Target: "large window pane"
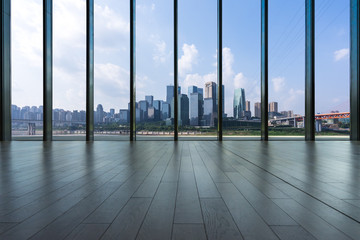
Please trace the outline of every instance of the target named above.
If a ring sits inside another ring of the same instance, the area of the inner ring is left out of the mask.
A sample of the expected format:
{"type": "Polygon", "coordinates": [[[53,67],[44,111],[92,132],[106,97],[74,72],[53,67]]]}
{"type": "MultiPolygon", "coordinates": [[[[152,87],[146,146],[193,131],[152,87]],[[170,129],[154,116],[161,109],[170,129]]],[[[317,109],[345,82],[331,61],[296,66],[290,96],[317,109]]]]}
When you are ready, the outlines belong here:
{"type": "Polygon", "coordinates": [[[173,1],[163,0],[150,1],[144,0],[138,0],[136,7],[136,67],[137,71],[136,90],[136,131],[138,140],[147,139],[173,139],[173,122],[171,118],[172,87],[174,75],[173,74],[173,1]]]}
{"type": "Polygon", "coordinates": [[[95,0],[95,78],[94,82],[95,90],[95,110],[94,114],[95,132],[95,139],[102,140],[129,140],[129,120],[130,116],[128,107],[129,97],[129,43],[130,38],[129,27],[129,0],[108,0],[110,1],[95,0]]]}
{"type": "Polygon", "coordinates": [[[41,139],[43,131],[42,83],[42,4],[42,0],[13,0],[11,12],[12,18],[11,26],[12,30],[12,121],[12,135],[15,140],[19,138],[34,139],[41,139]]]}
{"type": "Polygon", "coordinates": [[[260,41],[261,37],[260,26],[260,1],[238,0],[223,1],[223,74],[225,109],[223,119],[223,135],[230,140],[239,139],[259,139],[261,122],[260,99],[260,41]]]}
{"type": "Polygon", "coordinates": [[[217,58],[216,54],[217,46],[217,0],[199,0],[197,1],[185,0],[179,2],[179,62],[179,86],[180,86],[178,98],[179,112],[179,136],[183,138],[188,137],[200,137],[216,139],[217,119],[217,81],[216,66],[217,58]]]}
{"type": "Polygon", "coordinates": [[[54,96],[53,123],[53,133],[56,137],[53,139],[85,139],[86,125],[86,56],[86,0],[57,0],[53,2],[54,26],[53,30],[54,38],[54,75],[53,92],[54,96]]]}
{"type": "Polygon", "coordinates": [[[344,139],[348,139],[350,126],[349,113],[349,68],[349,47],[350,26],[349,17],[350,9],[349,0],[336,0],[332,1],[322,0],[315,1],[316,17],[316,39],[316,106],[316,135],[320,137],[317,139],[340,137],[344,139]]]}
{"type": "Polygon", "coordinates": [[[304,123],[303,118],[305,110],[304,102],[305,82],[305,9],[305,4],[304,0],[270,0],[269,3],[269,109],[269,133],[270,137],[275,136],[289,137],[290,136],[297,136],[302,140],[304,136],[304,123]]]}

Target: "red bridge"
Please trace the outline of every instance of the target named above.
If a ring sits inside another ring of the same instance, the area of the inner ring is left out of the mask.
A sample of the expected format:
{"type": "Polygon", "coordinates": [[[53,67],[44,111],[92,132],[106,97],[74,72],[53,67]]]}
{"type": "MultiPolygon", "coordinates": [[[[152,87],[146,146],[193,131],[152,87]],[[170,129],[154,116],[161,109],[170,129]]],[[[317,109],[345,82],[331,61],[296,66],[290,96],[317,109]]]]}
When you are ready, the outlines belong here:
{"type": "Polygon", "coordinates": [[[350,118],[350,112],[343,112],[341,113],[334,113],[320,114],[316,114],[315,117],[316,120],[320,120],[333,119],[339,119],[350,118]]]}
{"type": "MultiPolygon", "coordinates": [[[[315,116],[315,120],[319,120],[338,119],[343,119],[350,118],[350,112],[344,112],[340,113],[335,113],[317,114],[315,116]]],[[[296,122],[300,122],[304,120],[304,116],[293,116],[295,117],[278,118],[270,119],[268,120],[272,122],[274,121],[278,121],[295,120],[296,122]]]]}

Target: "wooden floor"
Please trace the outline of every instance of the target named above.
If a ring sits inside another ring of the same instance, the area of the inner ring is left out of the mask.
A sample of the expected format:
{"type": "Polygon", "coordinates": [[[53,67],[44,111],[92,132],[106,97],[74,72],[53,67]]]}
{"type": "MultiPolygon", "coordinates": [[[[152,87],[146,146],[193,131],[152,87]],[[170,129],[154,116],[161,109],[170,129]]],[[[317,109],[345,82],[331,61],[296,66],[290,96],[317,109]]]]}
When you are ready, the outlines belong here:
{"type": "Polygon", "coordinates": [[[157,141],[139,142],[99,142],[89,143],[79,142],[7,142],[0,143],[0,239],[87,239],[194,239],[198,240],[205,239],[326,239],[360,239],[360,142],[301,142],[297,141],[271,142],[241,142],[229,141],[221,143],[216,141],[186,142],[157,141]]]}

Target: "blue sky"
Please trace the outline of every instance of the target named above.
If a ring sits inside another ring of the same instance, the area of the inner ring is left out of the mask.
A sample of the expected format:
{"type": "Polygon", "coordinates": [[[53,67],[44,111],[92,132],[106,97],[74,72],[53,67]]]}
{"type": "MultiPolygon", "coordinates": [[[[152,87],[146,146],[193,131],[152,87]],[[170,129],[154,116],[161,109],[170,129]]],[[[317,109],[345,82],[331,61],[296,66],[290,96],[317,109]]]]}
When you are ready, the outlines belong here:
{"type": "MultiPolygon", "coordinates": [[[[304,114],[304,0],[269,0],[269,101],[279,101],[279,110],[292,110],[300,114],[304,114]]],[[[347,111],[349,91],[349,0],[316,0],[316,112],[327,112],[331,110],[347,111]]],[[[129,0],[95,0],[95,104],[102,103],[105,110],[127,108],[129,94],[129,0]]],[[[251,100],[251,109],[255,101],[260,101],[260,0],[224,0],[223,13],[223,77],[226,91],[225,110],[231,117],[234,88],[245,88],[247,100],[251,100]]],[[[144,99],[144,95],[154,95],[154,99],[166,99],[166,85],[173,83],[173,6],[170,0],[137,0],[137,33],[137,100],[144,99]]],[[[56,0],[54,4],[54,107],[69,109],[85,109],[85,0],[56,0]]],[[[179,0],[179,84],[185,94],[189,85],[203,86],[206,81],[216,81],[217,16],[216,12],[217,0],[179,0]]],[[[21,105],[41,105],[42,99],[42,29],[41,0],[12,0],[13,104],[21,105]]]]}

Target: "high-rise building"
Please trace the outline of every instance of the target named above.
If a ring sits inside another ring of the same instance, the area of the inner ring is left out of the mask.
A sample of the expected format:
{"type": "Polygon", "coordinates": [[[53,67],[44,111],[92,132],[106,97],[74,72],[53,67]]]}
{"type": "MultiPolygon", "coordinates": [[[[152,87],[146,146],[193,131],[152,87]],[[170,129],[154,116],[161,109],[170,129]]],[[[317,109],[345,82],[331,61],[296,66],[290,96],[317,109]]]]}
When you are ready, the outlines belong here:
{"type": "MultiPolygon", "coordinates": [[[[104,122],[103,121],[104,114],[103,107],[100,103],[99,105],[98,103],[95,116],[95,122],[100,123],[104,122]]],[[[61,118],[60,120],[62,120],[61,118]]],[[[61,114],[60,115],[61,117],[61,114]]]]}
{"type": "Polygon", "coordinates": [[[233,111],[234,117],[235,119],[239,119],[244,117],[244,113],[246,110],[245,90],[242,88],[238,88],[240,89],[235,89],[234,92],[233,111]]]}
{"type": "Polygon", "coordinates": [[[161,106],[163,101],[161,100],[154,100],[153,102],[153,106],[156,110],[161,111],[161,106]]]}
{"type": "Polygon", "coordinates": [[[152,107],[153,105],[153,101],[154,97],[151,95],[147,96],[145,96],[145,99],[148,103],[149,107],[152,107]]]}
{"type": "MultiPolygon", "coordinates": [[[[214,121],[214,118],[217,118],[218,105],[216,104],[218,103],[217,98],[217,84],[214,82],[209,82],[205,83],[205,88],[204,103],[205,104],[205,99],[207,99],[211,98],[212,99],[211,103],[212,101],[213,106],[212,107],[212,112],[211,117],[214,121]]],[[[208,100],[207,100],[208,104],[210,101],[208,100]]],[[[205,108],[205,105],[204,105],[204,109],[205,108]]],[[[212,121],[210,122],[215,122],[213,121],[212,121]]],[[[214,124],[210,125],[213,126],[213,125],[214,124]]],[[[205,113],[205,109],[204,110],[205,113]]]]}
{"type": "Polygon", "coordinates": [[[245,107],[245,111],[251,111],[250,102],[251,101],[246,101],[245,107]]]}
{"type": "Polygon", "coordinates": [[[167,88],[166,102],[169,104],[171,104],[172,100],[174,96],[174,86],[170,85],[168,85],[167,88]]]}
{"type": "Polygon", "coordinates": [[[211,98],[216,99],[216,83],[214,82],[209,82],[205,83],[205,93],[204,98],[211,98]]]}
{"type": "Polygon", "coordinates": [[[261,104],[260,102],[256,102],[254,106],[255,117],[257,118],[261,118],[261,104]]]}
{"type": "Polygon", "coordinates": [[[203,99],[201,94],[196,92],[197,93],[192,93],[188,96],[190,96],[189,118],[190,116],[190,125],[195,126],[199,126],[203,113],[203,99]]]}
{"type": "Polygon", "coordinates": [[[180,126],[184,126],[189,125],[189,99],[187,95],[185,94],[179,94],[178,97],[178,112],[179,110],[178,119],[178,125],[180,126]]]}
{"type": "Polygon", "coordinates": [[[204,104],[203,121],[206,126],[213,126],[215,125],[215,121],[214,121],[216,113],[214,107],[214,99],[212,98],[204,98],[204,104]]]}
{"type": "Polygon", "coordinates": [[[113,117],[115,113],[115,109],[111,108],[110,110],[110,114],[112,118],[113,117]]]}
{"type": "Polygon", "coordinates": [[[273,112],[277,113],[278,111],[278,102],[270,102],[269,105],[269,109],[268,110],[269,112],[273,112]]]}
{"type": "Polygon", "coordinates": [[[141,121],[145,121],[147,120],[148,112],[147,113],[149,105],[148,101],[144,100],[140,100],[142,101],[139,101],[138,106],[141,111],[140,114],[140,119],[141,121]]]}
{"type": "Polygon", "coordinates": [[[204,95],[203,88],[197,88],[197,92],[201,94],[203,97],[204,95]]]}
{"type": "Polygon", "coordinates": [[[120,123],[124,123],[123,124],[131,122],[130,121],[130,115],[128,110],[126,109],[120,109],[119,114],[120,114],[119,119],[120,119],[120,123]]]}
{"type": "Polygon", "coordinates": [[[181,94],[181,86],[178,86],[178,94],[181,94]]]}
{"type": "Polygon", "coordinates": [[[188,89],[188,95],[190,98],[191,93],[197,93],[198,91],[198,90],[197,86],[191,85],[193,86],[189,86],[188,89]]]}
{"type": "Polygon", "coordinates": [[[162,105],[161,114],[162,114],[161,118],[165,120],[165,119],[170,118],[170,104],[165,102],[162,105]]]}

